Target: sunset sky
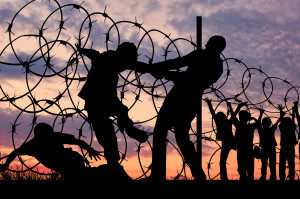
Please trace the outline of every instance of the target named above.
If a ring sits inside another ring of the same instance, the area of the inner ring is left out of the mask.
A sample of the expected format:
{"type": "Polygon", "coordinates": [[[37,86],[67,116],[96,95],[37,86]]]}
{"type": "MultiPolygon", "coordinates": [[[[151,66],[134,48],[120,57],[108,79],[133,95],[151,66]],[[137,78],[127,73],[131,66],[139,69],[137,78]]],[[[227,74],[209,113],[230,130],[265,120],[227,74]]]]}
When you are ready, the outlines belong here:
{"type": "MultiPolygon", "coordinates": [[[[290,83],[295,86],[300,86],[299,71],[300,26],[299,17],[300,4],[298,0],[265,0],[244,0],[150,0],[146,1],[120,0],[85,0],[82,5],[90,14],[96,12],[106,12],[115,22],[122,21],[131,21],[139,23],[146,30],[157,29],[169,35],[171,39],[184,38],[196,42],[196,16],[203,16],[203,48],[209,38],[214,35],[221,35],[226,38],[227,45],[223,56],[240,59],[251,68],[260,68],[270,77],[278,77],[282,79],[271,78],[273,85],[273,93],[270,99],[274,105],[280,104],[284,105],[284,98],[288,99],[285,111],[291,108],[293,101],[298,100],[299,88],[291,89],[290,83]]],[[[66,83],[64,78],[56,76],[41,79],[36,75],[30,74],[26,77],[24,68],[0,63],[0,84],[4,93],[10,97],[17,97],[25,93],[39,82],[38,86],[31,92],[37,100],[47,99],[52,101],[66,89],[66,83]]],[[[54,0],[37,0],[22,10],[16,18],[12,27],[12,40],[22,35],[37,34],[44,23],[44,38],[49,42],[55,40],[59,32],[59,27],[61,18],[59,10],[52,14],[58,7],[54,0]]],[[[95,49],[101,52],[106,50],[106,33],[112,25],[111,21],[98,14],[92,16],[92,30],[87,43],[89,21],[83,23],[87,15],[84,10],[66,6],[62,10],[65,23],[58,39],[69,42],[74,48],[82,25],[82,43],[86,43],[86,47],[95,49]]],[[[12,124],[18,124],[14,138],[17,147],[24,142],[29,133],[34,115],[22,113],[14,106],[6,102],[0,102],[1,117],[0,124],[0,148],[1,154],[8,154],[12,149],[12,124]]],[[[9,43],[9,34],[6,32],[13,17],[21,7],[31,1],[23,0],[0,0],[0,62],[19,63],[10,46],[3,50],[9,43]]],[[[247,97],[254,104],[263,101],[271,92],[272,88],[269,80],[257,70],[251,70],[252,78],[245,95],[238,98],[245,102],[247,97]],[[262,84],[265,80],[265,90],[262,89],[262,84]]],[[[226,83],[220,90],[226,97],[232,97],[242,91],[241,84],[245,66],[231,60],[228,63],[231,70],[231,75],[226,83]]],[[[145,121],[155,116],[156,112],[151,96],[141,90],[140,98],[129,113],[135,122],[145,121]]],[[[13,44],[18,57],[24,61],[38,58],[40,54],[39,47],[39,40],[34,36],[18,38],[13,44]]],[[[82,109],[85,103],[77,95],[84,82],[73,81],[69,88],[71,99],[68,93],[64,94],[60,101],[60,109],[67,109],[64,113],[72,113],[74,106],[82,109]]],[[[57,43],[51,48],[50,55],[54,70],[58,71],[66,66],[70,57],[74,52],[72,47],[57,43]]],[[[141,175],[137,154],[137,142],[127,137],[128,145],[126,160],[122,163],[126,171],[133,177],[141,175]]],[[[118,25],[121,41],[130,41],[137,45],[144,34],[144,30],[127,23],[122,23],[118,25]]],[[[164,57],[164,52],[169,43],[168,37],[157,32],[151,32],[151,38],[154,44],[154,62],[162,61],[164,57]]],[[[174,177],[181,168],[182,162],[177,152],[172,146],[168,145],[168,153],[167,174],[169,178],[174,177]]],[[[78,131],[85,120],[76,115],[67,119],[63,132],[73,134],[78,138],[78,131]]],[[[208,162],[213,153],[218,149],[218,145],[207,141],[203,141],[203,168],[208,175],[208,162]]],[[[139,61],[148,62],[152,54],[152,48],[150,40],[146,35],[139,48],[139,61]]],[[[55,131],[61,131],[61,117],[57,117],[45,112],[38,112],[37,122],[55,123],[55,131]]],[[[229,156],[228,163],[228,174],[230,179],[237,179],[236,151],[232,151],[229,156]]],[[[80,59],[76,73],[69,68],[60,74],[78,78],[86,76],[87,71],[80,59]]],[[[135,100],[136,94],[140,90],[130,86],[126,86],[124,105],[130,107],[135,100]]],[[[208,132],[212,130],[212,120],[205,103],[203,109],[203,132],[208,132]]],[[[143,166],[147,167],[151,161],[151,153],[149,145],[144,144],[140,154],[143,166]]],[[[185,55],[195,49],[189,42],[180,40],[176,44],[181,55],[185,55]]],[[[32,106],[27,107],[31,102],[27,95],[13,102],[16,106],[29,111],[33,110],[32,106]]],[[[43,74],[45,70],[45,61],[40,59],[30,66],[31,70],[39,74],[43,74]]],[[[268,111],[274,123],[278,115],[277,110],[267,102],[258,104],[268,111]]],[[[112,28],[110,36],[109,49],[116,49],[118,40],[116,28],[112,28]]],[[[218,173],[219,151],[213,158],[210,172],[211,176],[218,173]]],[[[155,79],[146,74],[141,76],[141,82],[147,86],[153,85],[155,79]]],[[[139,126],[152,133],[155,123],[155,118],[139,126]]],[[[91,133],[87,125],[83,125],[84,140],[90,142],[91,133]]],[[[77,0],[58,0],[61,6],[68,4],[82,4],[77,0]]],[[[117,133],[121,153],[125,150],[124,139],[121,134],[117,133]]],[[[261,162],[256,159],[255,164],[255,177],[259,179],[261,162]]],[[[179,56],[172,44],[167,59],[179,56]]],[[[224,64],[224,75],[214,86],[221,86],[226,76],[226,69],[224,64]]],[[[154,93],[165,95],[165,90],[161,86],[155,89],[154,93]]],[[[60,114],[59,108],[54,106],[47,110],[51,113],[60,114]]],[[[93,140],[93,145],[98,151],[103,151],[97,141],[93,140]]],[[[259,112],[250,105],[251,112],[255,118],[259,112]]],[[[154,99],[155,103],[159,108],[164,99],[154,99]]],[[[169,140],[176,144],[173,134],[169,132],[169,140]]],[[[226,107],[222,103],[218,110],[227,112],[226,107]]],[[[279,129],[276,133],[276,141],[280,142],[280,134],[279,129]]],[[[256,131],[254,143],[259,143],[258,135],[256,131]]],[[[214,133],[207,133],[207,137],[215,138],[214,133]]],[[[167,91],[172,87],[172,83],[167,83],[167,91]]],[[[93,164],[98,165],[106,162],[102,160],[93,164]]],[[[215,100],[216,95],[205,95],[215,100]]],[[[86,65],[90,67],[89,59],[85,59],[86,65]]],[[[299,169],[299,160],[296,160],[296,169],[299,169]]],[[[248,78],[244,76],[244,83],[247,84],[248,78]]],[[[129,75],[129,80],[134,80],[133,75],[129,75]]],[[[128,71],[124,71],[122,75],[127,76],[128,71]]],[[[1,98],[5,99],[4,94],[0,92],[1,98]]],[[[47,70],[46,75],[54,74],[47,70]]],[[[46,107],[45,101],[39,104],[46,107]]],[[[195,131],[195,121],[192,126],[195,131]]],[[[101,85],[98,92],[101,94],[101,85]]],[[[46,52],[48,48],[41,49],[46,52]]],[[[119,84],[122,85],[122,77],[119,84]]],[[[34,107],[39,111],[40,107],[34,107]]],[[[194,140],[196,136],[190,136],[194,140]]],[[[298,155],[298,144],[296,150],[298,155]]]]}

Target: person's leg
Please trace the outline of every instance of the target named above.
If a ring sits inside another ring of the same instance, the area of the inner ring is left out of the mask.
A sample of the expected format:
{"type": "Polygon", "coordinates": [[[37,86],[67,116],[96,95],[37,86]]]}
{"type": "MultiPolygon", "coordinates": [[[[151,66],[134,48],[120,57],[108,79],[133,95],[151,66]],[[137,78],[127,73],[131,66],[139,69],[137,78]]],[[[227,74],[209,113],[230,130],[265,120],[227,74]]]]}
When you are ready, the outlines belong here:
{"type": "Polygon", "coordinates": [[[228,155],[231,149],[230,147],[226,146],[226,144],[222,143],[221,153],[220,158],[220,172],[221,180],[228,180],[227,171],[226,163],[227,161],[228,155]]]}
{"type": "Polygon", "coordinates": [[[126,130],[126,134],[130,137],[142,143],[148,140],[148,136],[146,132],[135,127],[134,128],[133,121],[129,118],[128,113],[128,108],[120,102],[118,104],[118,110],[117,114],[118,118],[118,124],[121,131],[124,129],[126,130]]]}
{"type": "Polygon", "coordinates": [[[66,149],[58,153],[60,154],[56,156],[58,165],[56,165],[56,169],[53,170],[58,170],[61,175],[63,178],[67,178],[67,180],[73,176],[78,175],[80,176],[83,168],[85,168],[85,163],[88,163],[88,161],[82,156],[77,152],[73,151],[70,149],[66,149]]]}
{"type": "Polygon", "coordinates": [[[270,153],[269,157],[270,171],[270,180],[276,180],[277,177],[276,172],[276,150],[274,147],[270,153]]]}
{"type": "Polygon", "coordinates": [[[154,130],[153,137],[153,141],[152,162],[152,167],[151,176],[152,180],[156,182],[160,182],[166,180],[166,143],[167,145],[166,140],[167,134],[169,129],[167,124],[168,122],[168,118],[164,113],[162,110],[161,111],[157,118],[154,130]]]}
{"type": "Polygon", "coordinates": [[[237,157],[238,167],[238,171],[240,176],[240,180],[243,181],[247,180],[247,176],[246,167],[247,169],[246,163],[247,165],[246,159],[247,153],[245,153],[245,151],[241,149],[238,149],[237,152],[237,157]]]}
{"type": "Polygon", "coordinates": [[[295,176],[295,148],[293,147],[291,147],[288,154],[288,158],[289,174],[289,178],[290,180],[294,180],[295,176]]]}
{"type": "Polygon", "coordinates": [[[118,165],[118,160],[119,162],[120,158],[118,147],[118,144],[116,134],[114,130],[113,121],[108,118],[100,117],[96,118],[94,118],[90,120],[97,139],[99,143],[104,149],[104,154],[106,161],[107,159],[107,164],[114,165],[118,165]]]}
{"type": "Polygon", "coordinates": [[[263,151],[262,150],[262,154],[261,163],[262,163],[261,170],[261,178],[259,179],[263,180],[266,180],[267,166],[268,159],[268,155],[267,152],[263,151]]]}
{"type": "Polygon", "coordinates": [[[280,155],[279,170],[279,174],[280,180],[285,180],[285,176],[286,164],[287,154],[288,152],[282,147],[281,146],[280,155]]]}
{"type": "Polygon", "coordinates": [[[248,179],[250,180],[254,180],[254,155],[253,150],[250,150],[249,153],[247,163],[247,167],[248,179]]]}
{"type": "Polygon", "coordinates": [[[189,131],[190,127],[190,122],[192,121],[176,121],[176,123],[174,126],[174,131],[177,144],[179,147],[185,160],[189,166],[191,170],[193,177],[197,180],[205,180],[206,177],[204,171],[203,171],[201,163],[198,157],[198,155],[195,149],[193,142],[190,141],[189,131]]]}

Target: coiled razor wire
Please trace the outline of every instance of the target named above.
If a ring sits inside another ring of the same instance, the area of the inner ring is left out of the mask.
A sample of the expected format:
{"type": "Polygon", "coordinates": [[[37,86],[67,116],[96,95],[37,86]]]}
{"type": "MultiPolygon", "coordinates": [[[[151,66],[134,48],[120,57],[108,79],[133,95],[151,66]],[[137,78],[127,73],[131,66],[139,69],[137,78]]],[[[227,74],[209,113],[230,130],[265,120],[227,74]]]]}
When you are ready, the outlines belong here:
{"type": "MultiPolygon", "coordinates": [[[[152,64],[156,52],[154,42],[151,35],[154,33],[162,35],[167,42],[163,56],[166,61],[169,55],[170,49],[174,48],[179,58],[181,54],[178,46],[178,42],[184,42],[193,49],[197,49],[197,45],[191,39],[181,38],[170,39],[170,35],[156,29],[146,30],[141,23],[130,21],[115,21],[106,13],[106,9],[102,12],[89,13],[81,4],[70,4],[62,5],[56,0],[52,0],[57,8],[47,16],[39,30],[39,34],[26,34],[13,38],[14,33],[13,28],[17,17],[22,11],[30,6],[36,0],[32,0],[22,7],[14,16],[8,26],[7,31],[9,42],[0,53],[0,58],[10,47],[18,62],[14,63],[0,60],[0,64],[6,65],[10,67],[22,67],[25,74],[27,91],[17,96],[10,96],[0,84],[0,89],[3,95],[0,102],[8,102],[21,112],[12,124],[11,135],[13,146],[16,150],[15,137],[20,118],[24,113],[32,115],[32,120],[30,130],[23,142],[24,144],[29,139],[37,122],[37,114],[46,113],[55,117],[53,124],[53,128],[61,125],[60,131],[63,132],[66,121],[76,116],[83,120],[80,129],[78,129],[78,138],[81,139],[85,133],[90,133],[90,139],[89,144],[92,145],[94,136],[91,124],[88,121],[84,109],[80,109],[73,99],[74,93],[71,92],[71,85],[78,85],[86,80],[86,75],[82,75],[81,69],[78,64],[83,63],[83,68],[87,74],[89,69],[84,57],[81,57],[75,47],[67,40],[60,39],[63,30],[66,30],[65,25],[64,9],[68,8],[84,12],[86,16],[81,25],[78,35],[77,41],[80,46],[85,47],[89,41],[94,21],[90,17],[98,15],[104,19],[103,24],[108,20],[112,24],[105,34],[105,40],[106,50],[110,50],[111,37],[113,29],[117,34],[117,45],[121,43],[121,38],[119,26],[122,24],[128,24],[144,33],[137,45],[138,51],[145,38],[149,39],[150,43],[151,55],[145,55],[149,60],[149,64],[152,64]],[[58,77],[65,81],[65,87],[55,99],[41,99],[37,100],[33,93],[39,86],[41,81],[46,78],[53,78],[58,77]],[[15,43],[22,38],[34,38],[39,40],[39,48],[24,62],[15,49],[15,43]],[[70,48],[73,52],[65,66],[59,70],[54,70],[52,62],[51,51],[55,45],[62,45],[70,48]],[[57,35],[54,40],[48,41],[44,35],[46,24],[50,17],[59,13],[60,19],[57,31],[57,35]],[[37,72],[32,69],[32,65],[40,61],[44,61],[44,67],[43,72],[37,72]],[[62,98],[66,96],[71,105],[67,108],[62,107],[62,98]],[[34,85],[29,85],[29,75],[39,79],[34,85]],[[16,102],[22,102],[26,99],[31,101],[27,106],[23,107],[16,102]],[[83,37],[83,30],[88,29],[87,37],[83,37]],[[88,127],[89,132],[83,132],[84,127],[88,127]],[[88,22],[88,28],[83,27],[88,22]]],[[[272,102],[271,98],[274,92],[273,82],[276,81],[289,87],[284,98],[284,107],[287,113],[292,114],[292,109],[288,107],[290,92],[295,92],[297,97],[292,99],[299,102],[299,87],[293,85],[285,79],[269,76],[260,68],[248,67],[241,59],[233,58],[227,58],[222,54],[223,61],[226,68],[223,79],[205,91],[203,99],[207,96],[214,98],[212,101],[216,103],[215,111],[220,107],[223,102],[230,101],[236,104],[240,103],[242,98],[246,100],[248,111],[261,108],[261,105],[266,103],[271,106],[277,109],[276,111],[265,110],[265,115],[274,113],[279,114],[278,107],[272,102]],[[229,95],[221,91],[227,84],[232,74],[229,62],[240,65],[244,71],[241,78],[240,87],[241,91],[233,95],[229,95]],[[264,77],[260,89],[262,90],[264,99],[258,102],[254,102],[250,99],[251,93],[248,93],[250,83],[255,72],[264,77]]],[[[136,125],[142,125],[150,121],[155,120],[159,111],[157,101],[165,98],[169,91],[168,86],[171,82],[161,79],[155,79],[154,82],[148,85],[142,83],[143,75],[135,71],[128,71],[130,72],[118,74],[120,78],[118,88],[120,95],[120,99],[123,103],[125,99],[125,93],[130,89],[135,94],[135,98],[130,102],[129,111],[139,102],[142,91],[151,97],[153,106],[157,115],[141,121],[135,122],[136,125]],[[157,94],[159,90],[162,94],[157,94]]],[[[221,146],[213,135],[217,132],[212,119],[211,122],[212,130],[203,133],[202,139],[216,146],[216,150],[212,154],[207,165],[207,171],[209,179],[216,179],[220,173],[211,174],[212,170],[211,164],[217,152],[221,150],[221,146]]],[[[141,153],[143,149],[143,145],[147,145],[152,152],[152,146],[149,140],[144,144],[138,143],[137,156],[142,174],[137,179],[148,177],[152,166],[146,167],[143,163],[141,153]]],[[[37,170],[39,163],[29,167],[22,158],[18,157],[23,169],[9,169],[10,171],[18,173],[29,171],[42,175],[54,175],[54,171],[48,172],[41,172],[37,170]]],[[[173,179],[187,178],[185,161],[179,149],[171,140],[167,140],[168,144],[178,153],[182,162],[182,166],[178,171],[178,175],[173,179]]],[[[121,153],[122,155],[120,163],[124,162],[127,152],[127,137],[117,128],[117,123],[114,119],[114,124],[116,128],[116,132],[122,135],[125,148],[121,153]]],[[[191,137],[196,137],[195,129],[191,128],[191,137]]],[[[83,156],[88,155],[81,150],[83,156]]],[[[40,3],[47,3],[45,0],[40,3]]]]}

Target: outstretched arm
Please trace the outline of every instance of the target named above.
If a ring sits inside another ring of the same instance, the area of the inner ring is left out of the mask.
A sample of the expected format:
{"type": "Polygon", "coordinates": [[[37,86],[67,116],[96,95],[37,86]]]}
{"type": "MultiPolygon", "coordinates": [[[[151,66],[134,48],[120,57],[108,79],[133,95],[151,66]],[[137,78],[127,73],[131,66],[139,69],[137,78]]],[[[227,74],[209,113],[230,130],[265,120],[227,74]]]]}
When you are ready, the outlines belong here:
{"type": "Polygon", "coordinates": [[[227,102],[227,105],[231,115],[231,118],[230,119],[235,126],[236,128],[237,126],[239,122],[239,121],[236,116],[238,114],[233,111],[233,110],[230,102],[227,102]]]}
{"type": "Polygon", "coordinates": [[[264,109],[260,108],[259,110],[260,114],[258,119],[257,122],[257,128],[260,129],[262,128],[261,124],[262,126],[262,118],[264,111],[264,109]]]}
{"type": "Polygon", "coordinates": [[[280,121],[281,121],[285,114],[283,111],[283,107],[280,105],[278,105],[278,107],[280,111],[280,116],[277,120],[276,123],[271,127],[274,128],[276,129],[280,121]]]}
{"type": "Polygon", "coordinates": [[[152,64],[148,64],[141,62],[137,62],[136,66],[136,70],[139,72],[144,73],[161,73],[166,72],[170,70],[178,69],[185,66],[189,65],[196,56],[198,56],[199,52],[200,51],[195,50],[187,55],[173,59],[171,59],[164,61],[152,64]]]}
{"type": "Polygon", "coordinates": [[[243,102],[239,104],[238,105],[235,111],[234,112],[235,115],[237,115],[241,108],[247,104],[244,102],[243,102]]]}
{"type": "Polygon", "coordinates": [[[8,156],[5,163],[2,165],[1,166],[0,170],[3,171],[4,171],[8,168],[11,163],[17,156],[22,155],[29,155],[26,152],[26,145],[28,144],[24,143],[22,146],[17,149],[13,150],[8,156]]]}
{"type": "Polygon", "coordinates": [[[260,108],[262,109],[259,109],[260,114],[258,119],[257,120],[258,125],[261,126],[262,118],[264,111],[264,109],[260,108]]]}
{"type": "Polygon", "coordinates": [[[93,59],[94,58],[100,54],[99,52],[93,49],[88,49],[82,48],[77,44],[75,45],[80,54],[81,54],[89,58],[89,59],[93,59]]]}
{"type": "Polygon", "coordinates": [[[211,114],[214,119],[215,117],[215,111],[212,106],[211,100],[207,98],[205,98],[205,100],[209,108],[211,114]]]}
{"type": "Polygon", "coordinates": [[[173,71],[168,71],[166,72],[155,72],[150,74],[157,79],[160,79],[165,78],[166,80],[173,81],[173,82],[177,80],[185,74],[183,72],[173,71]]]}
{"type": "Polygon", "coordinates": [[[170,70],[177,69],[178,69],[185,66],[186,65],[183,57],[179,57],[181,58],[172,59],[161,62],[156,63],[152,64],[148,64],[141,62],[137,62],[136,67],[135,67],[137,72],[146,73],[165,73],[170,70]]]}
{"type": "Polygon", "coordinates": [[[68,134],[62,133],[60,133],[58,134],[60,139],[63,143],[64,144],[78,145],[81,148],[88,151],[90,157],[95,159],[96,161],[98,157],[99,159],[99,152],[95,150],[89,145],[84,141],[79,139],[76,139],[75,136],[68,134]]]}

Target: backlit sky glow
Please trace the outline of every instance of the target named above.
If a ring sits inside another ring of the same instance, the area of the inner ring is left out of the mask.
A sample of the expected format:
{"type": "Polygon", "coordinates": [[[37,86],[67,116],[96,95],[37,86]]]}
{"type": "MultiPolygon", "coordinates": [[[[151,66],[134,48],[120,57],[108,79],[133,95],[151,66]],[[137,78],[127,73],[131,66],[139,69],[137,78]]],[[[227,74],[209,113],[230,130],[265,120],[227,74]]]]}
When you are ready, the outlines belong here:
{"type": "MultiPolygon", "coordinates": [[[[204,45],[210,36],[218,34],[224,36],[227,41],[227,46],[223,54],[227,57],[233,57],[241,59],[250,67],[260,67],[270,76],[286,78],[294,85],[300,85],[299,78],[299,50],[300,28],[299,17],[300,3],[296,0],[281,1],[277,0],[262,1],[258,0],[247,1],[229,0],[222,1],[194,0],[167,1],[163,0],[140,1],[120,0],[107,1],[101,0],[87,0],[81,5],[91,13],[98,11],[102,12],[107,4],[107,12],[114,21],[126,20],[135,21],[136,16],[138,23],[142,23],[145,29],[158,29],[167,34],[171,34],[171,38],[183,37],[195,41],[196,32],[195,28],[196,16],[203,16],[203,43],[204,45]]],[[[22,11],[15,21],[13,28],[13,38],[26,34],[38,34],[38,29],[50,13],[57,8],[53,1],[37,1],[22,11]]],[[[27,91],[25,75],[20,67],[13,67],[0,64],[0,83],[2,87],[9,96],[19,95],[27,91]]],[[[1,117],[0,124],[0,144],[2,153],[6,154],[12,150],[11,135],[11,124],[20,112],[6,102],[0,104],[1,117]]],[[[14,15],[19,9],[29,1],[21,0],[12,1],[6,0],[0,0],[0,47],[1,51],[9,42],[8,35],[5,31],[14,15]]],[[[83,11],[73,10],[69,7],[64,9],[67,30],[62,31],[60,39],[68,41],[74,46],[82,22],[86,16],[83,11]]],[[[63,78],[45,78],[34,93],[37,99],[53,99],[66,88],[63,78]]],[[[89,41],[86,46],[90,47],[93,42],[93,47],[101,52],[105,50],[105,33],[111,25],[108,19],[104,24],[103,17],[95,16],[92,33],[89,41]]],[[[142,102],[138,102],[130,112],[130,116],[136,121],[142,121],[155,115],[150,95],[141,95],[142,102]]],[[[31,38],[22,38],[14,44],[17,53],[25,60],[38,49],[38,40],[31,38]]],[[[123,165],[130,175],[137,176],[141,174],[139,168],[135,150],[137,148],[134,141],[129,139],[127,158],[123,165]]],[[[239,64],[231,62],[233,77],[221,91],[227,95],[233,95],[239,91],[239,82],[244,71],[239,64]]],[[[73,52],[71,47],[57,46],[52,51],[54,68],[58,69],[64,66],[73,52]]],[[[144,32],[128,25],[120,25],[120,32],[122,41],[130,41],[137,44],[144,32]]],[[[261,89],[262,76],[256,75],[251,82],[247,94],[252,101],[260,101],[264,98],[261,89]]],[[[32,119],[31,115],[24,114],[20,118],[15,139],[18,147],[28,133],[28,127],[32,119]]],[[[173,147],[169,147],[168,162],[168,177],[174,177],[182,163],[173,147]]],[[[161,34],[152,34],[155,45],[155,53],[154,62],[163,60],[163,48],[169,43],[161,34]]],[[[55,39],[59,22],[59,14],[54,14],[48,21],[46,25],[45,36],[49,41],[55,39]]],[[[271,99],[274,104],[283,103],[283,99],[288,87],[280,82],[274,81],[274,93],[271,99]]],[[[229,179],[237,179],[236,151],[231,151],[228,161],[229,179]]],[[[67,121],[64,131],[76,135],[83,120],[75,117],[67,121]]],[[[207,162],[216,148],[215,144],[204,141],[203,152],[204,159],[203,166],[207,174],[207,162]]],[[[149,40],[145,39],[139,50],[141,61],[147,61],[146,57],[151,51],[149,40]]],[[[83,108],[83,101],[76,96],[83,83],[77,87],[77,81],[70,88],[75,104],[83,108]]],[[[203,111],[204,116],[203,121],[204,131],[211,131],[211,118],[205,105],[203,111]]],[[[0,61],[17,62],[9,47],[1,56],[0,61]]],[[[151,154],[146,144],[141,155],[146,167],[151,161],[151,154]]],[[[185,42],[177,43],[183,56],[194,49],[185,42]]],[[[52,124],[55,118],[44,113],[39,115],[38,122],[45,121],[52,124]]],[[[214,158],[211,173],[218,173],[218,154],[214,158]]],[[[126,94],[126,105],[130,105],[135,96],[132,92],[126,94]]],[[[20,107],[26,107],[30,101],[26,98],[16,102],[20,107]]],[[[45,63],[39,62],[34,65],[34,71],[41,73],[44,68],[39,67],[45,63]]],[[[30,86],[34,85],[40,79],[29,75],[28,80],[30,86]]],[[[148,131],[152,131],[155,119],[143,125],[148,131]]],[[[71,106],[68,98],[63,98],[60,105],[64,108],[71,106]]],[[[70,3],[81,3],[81,1],[64,0],[58,2],[62,5],[70,3]]],[[[260,161],[255,161],[256,179],[259,175],[260,161]]],[[[121,152],[124,147],[122,135],[118,134],[121,152]]],[[[80,74],[85,75],[86,71],[81,63],[79,66],[80,74]]],[[[294,98],[296,93],[291,93],[291,98],[288,102],[289,109],[294,98]]],[[[168,59],[178,55],[172,48],[168,59]]],[[[96,140],[93,145],[98,150],[102,150],[96,140]]],[[[272,106],[263,105],[265,109],[273,111],[272,106]]],[[[145,75],[144,81],[150,81],[151,77],[145,75]]],[[[113,50],[116,46],[114,42],[109,45],[113,50]]],[[[254,141],[258,143],[258,136],[256,132],[254,141]]],[[[55,130],[59,130],[60,126],[58,121],[55,130]]],[[[84,132],[88,136],[88,128],[84,128],[84,132]]],[[[276,132],[277,140],[279,144],[279,132],[276,132]]],[[[170,140],[174,140],[173,135],[170,133],[170,140]]],[[[257,111],[253,111],[253,116],[257,116],[257,111]]],[[[95,162],[95,166],[105,162],[95,162]]],[[[115,33],[111,40],[116,41],[115,33]]],[[[299,161],[295,161],[297,170],[299,161]]],[[[220,110],[226,111],[222,105],[220,110]]],[[[158,106],[163,102],[159,99],[158,106]]],[[[86,59],[88,67],[90,62],[86,59]]],[[[276,113],[270,115],[277,117],[276,113]]],[[[51,111],[57,111],[54,107],[51,111]]]]}

